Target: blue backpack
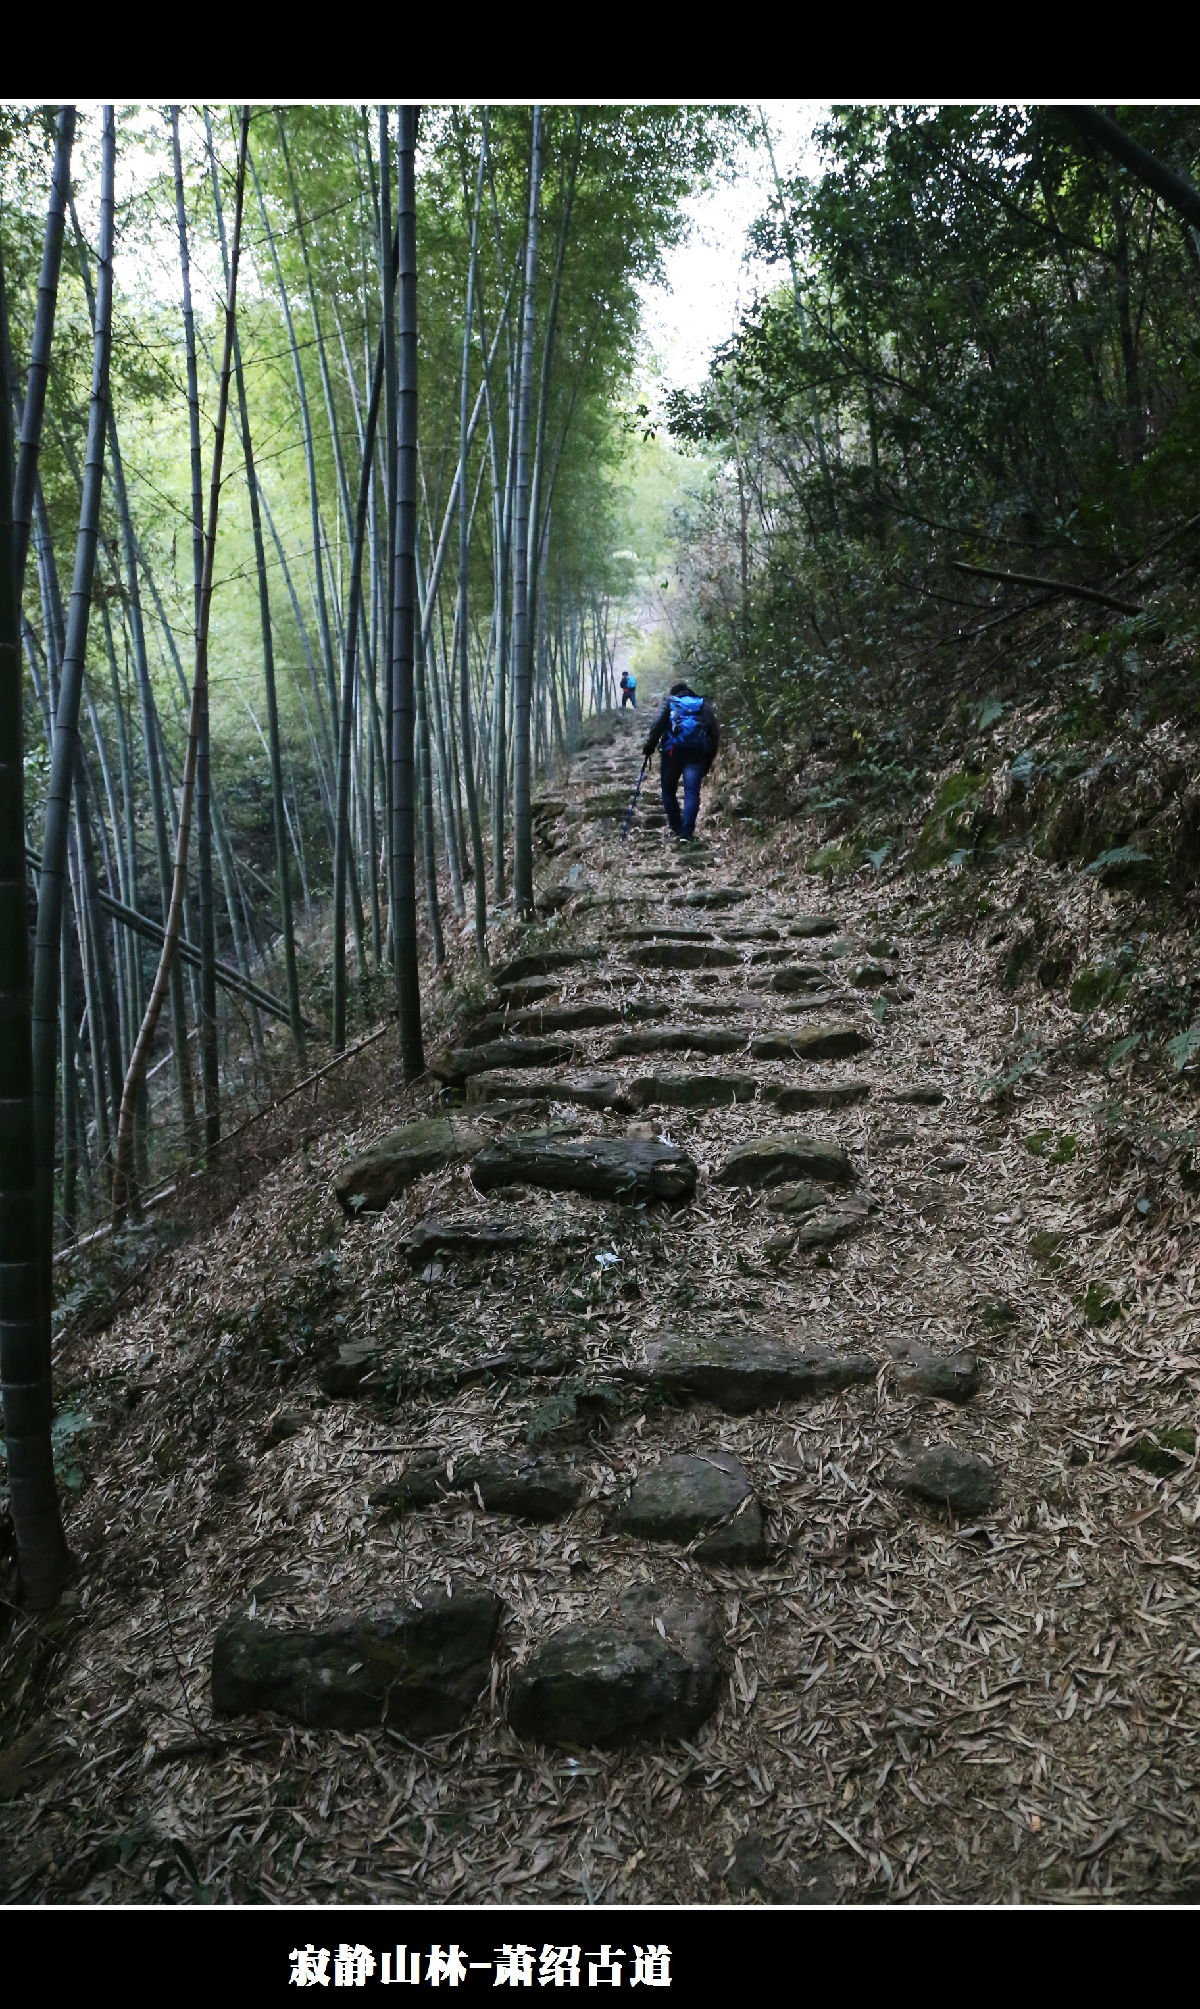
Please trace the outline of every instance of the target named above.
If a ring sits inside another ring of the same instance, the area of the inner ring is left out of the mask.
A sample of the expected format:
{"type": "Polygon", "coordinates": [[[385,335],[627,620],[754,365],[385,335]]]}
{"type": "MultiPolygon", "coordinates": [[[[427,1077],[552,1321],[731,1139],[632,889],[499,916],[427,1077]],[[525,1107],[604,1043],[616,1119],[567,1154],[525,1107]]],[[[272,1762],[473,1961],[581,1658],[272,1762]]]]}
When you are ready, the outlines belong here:
{"type": "Polygon", "coordinates": [[[663,739],[663,748],[667,753],[704,754],[707,750],[708,738],[702,718],[704,699],[696,696],[670,696],[669,701],[669,728],[663,739]]]}

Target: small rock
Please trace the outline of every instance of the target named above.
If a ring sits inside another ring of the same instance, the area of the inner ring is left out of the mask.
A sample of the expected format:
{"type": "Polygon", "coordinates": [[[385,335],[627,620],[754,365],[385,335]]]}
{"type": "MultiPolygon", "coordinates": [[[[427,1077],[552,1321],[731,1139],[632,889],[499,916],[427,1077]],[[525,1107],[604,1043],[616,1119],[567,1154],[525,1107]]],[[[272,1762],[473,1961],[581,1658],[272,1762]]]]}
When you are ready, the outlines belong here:
{"type": "Polygon", "coordinates": [[[945,1443],[927,1448],[911,1465],[897,1472],[890,1481],[898,1490],[939,1505],[947,1505],[958,1516],[971,1516],[992,1511],[1001,1499],[999,1477],[991,1462],[979,1455],[945,1443]]]}
{"type": "Polygon", "coordinates": [[[872,960],[857,964],[850,976],[852,987],[860,989],[877,989],[891,982],[895,972],[886,965],[872,960]]]}
{"type": "Polygon", "coordinates": [[[756,1036],[750,1041],[750,1051],[755,1058],[806,1061],[846,1058],[871,1048],[872,1041],[869,1035],[849,1023],[831,1022],[804,1028],[756,1036]]]}
{"type": "Polygon", "coordinates": [[[334,1191],[347,1216],[382,1210],[406,1186],[419,1177],[473,1156],[484,1141],[479,1132],[443,1117],[422,1120],[391,1131],[368,1151],[339,1171],[334,1180],[334,1191]]]}
{"type": "Polygon", "coordinates": [[[530,1416],[526,1431],[526,1441],[532,1446],[544,1443],[568,1443],[583,1442],[597,1432],[605,1430],[620,1418],[625,1406],[620,1390],[607,1382],[592,1382],[561,1390],[537,1407],[530,1416]]]}
{"type": "Polygon", "coordinates": [[[978,1392],[981,1377],[978,1359],[973,1353],[964,1350],[943,1356],[914,1342],[901,1340],[889,1343],[889,1349],[897,1362],[897,1384],[906,1392],[960,1403],[969,1400],[978,1392]]]}
{"type": "Polygon", "coordinates": [[[688,1155],[676,1147],[650,1139],[593,1137],[566,1144],[533,1133],[500,1137],[480,1151],[472,1166],[472,1181],[480,1192],[506,1185],[525,1184],[556,1190],[577,1191],[627,1202],[656,1199],[675,1201],[690,1199],[696,1187],[696,1167],[688,1155]]]}
{"type": "Polygon", "coordinates": [[[840,1185],[854,1184],[857,1176],[844,1147],[801,1134],[785,1133],[752,1139],[736,1149],[714,1175],[717,1182],[758,1188],[769,1187],[801,1179],[812,1179],[840,1185]]]}
{"type": "Polygon", "coordinates": [[[795,1246],[800,1249],[828,1249],[862,1231],[869,1224],[867,1213],[836,1208],[810,1217],[802,1224],[795,1238],[795,1246]]]}
{"type": "Polygon", "coordinates": [[[820,1084],[802,1085],[771,1083],[763,1087],[762,1094],[785,1115],[808,1110],[831,1110],[858,1104],[870,1097],[873,1085],[864,1079],[820,1084]]]}
{"type": "Polygon", "coordinates": [[[835,1355],[815,1349],[802,1351],[746,1332],[696,1337],[673,1336],[648,1344],[644,1368],[634,1370],[634,1377],[669,1397],[710,1401],[732,1414],[748,1413],[786,1401],[815,1399],[877,1376],[876,1362],[866,1355],[835,1355]]]}
{"type": "Polygon", "coordinates": [[[349,1340],[340,1345],[335,1356],[320,1364],[317,1377],[320,1387],[330,1396],[345,1397],[355,1395],[382,1364],[385,1355],[375,1340],[361,1337],[349,1340]]]}
{"type": "Polygon", "coordinates": [[[612,1530],[652,1540],[690,1543],[710,1530],[694,1552],[698,1559],[728,1565],[761,1563],[765,1557],[763,1513],[745,1469],[728,1453],[712,1452],[698,1456],[678,1455],[639,1475],[628,1497],[611,1522],[612,1530]]]}
{"type": "Polygon", "coordinates": [[[479,1073],[506,1068],[559,1066],[571,1061],[574,1049],[570,1040],[506,1037],[493,1040],[466,1049],[443,1049],[430,1060],[430,1070],[437,1079],[459,1087],[470,1077],[479,1073]]]}
{"type": "Polygon", "coordinates": [[[630,1084],[627,1092],[631,1106],[638,1110],[653,1104],[689,1108],[712,1108],[750,1101],[756,1095],[758,1085],[753,1077],[740,1074],[696,1074],[692,1075],[655,1075],[638,1078],[630,1084]]]}
{"type": "Polygon", "coordinates": [[[309,1426],[311,1418],[303,1413],[278,1411],[268,1420],[260,1440],[260,1447],[264,1452],[300,1433],[309,1426]]]}
{"type": "Polygon", "coordinates": [[[517,1736],[544,1743],[601,1746],[643,1738],[687,1736],[700,1726],[716,1706],[721,1680],[717,1649],[721,1626],[711,1606],[647,1586],[638,1586],[618,1599],[611,1616],[599,1623],[567,1625],[541,1644],[515,1674],[508,1718],[517,1736]]]}
{"type": "Polygon", "coordinates": [[[313,1630],[281,1630],[252,1619],[237,1616],[223,1624],[213,1645],[212,1704],[215,1715],[237,1715],[266,1708],[302,1724],[348,1730],[367,1729],[386,1723],[410,1737],[421,1738],[450,1732],[462,1721],[489,1680],[492,1647],[503,1607],[495,1595],[462,1588],[453,1596],[434,1590],[417,1606],[395,1608],[373,1617],[346,1615],[313,1630]]]}
{"type": "Polygon", "coordinates": [[[946,1098],[943,1089],[930,1085],[918,1085],[911,1088],[888,1091],[885,1098],[895,1103],[935,1106],[945,1102],[946,1098]]]}

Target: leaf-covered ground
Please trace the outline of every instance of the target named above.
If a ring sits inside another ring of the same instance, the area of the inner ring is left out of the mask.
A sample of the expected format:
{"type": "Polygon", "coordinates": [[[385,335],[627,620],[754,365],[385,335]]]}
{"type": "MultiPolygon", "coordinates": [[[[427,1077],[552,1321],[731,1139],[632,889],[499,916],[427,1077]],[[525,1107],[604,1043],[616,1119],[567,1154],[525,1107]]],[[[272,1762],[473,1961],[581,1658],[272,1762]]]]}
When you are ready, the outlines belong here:
{"type": "MultiPolygon", "coordinates": [[[[832,885],[803,870],[813,831],[800,821],[759,830],[709,804],[701,853],[679,862],[662,830],[641,825],[623,848],[612,806],[637,769],[633,721],[576,759],[538,876],[571,889],[542,943],[605,943],[602,962],[566,971],[552,1002],[669,1000],[672,1023],[768,1030],[813,1022],[771,986],[770,938],[738,939],[739,967],[674,973],[635,968],[615,932],[638,923],[779,931],[779,945],[814,961],[830,943],[787,940],[788,924],[833,908],[830,1006],[874,1041],[852,1060],[805,1067],[738,1054],[611,1059],[609,1073],[749,1071],[762,1083],[869,1078],[866,1102],[787,1118],[761,1099],[710,1111],[650,1108],[640,1122],[687,1148],[701,1170],[695,1205],[673,1212],[542,1193],[477,1194],[462,1166],[422,1178],[384,1212],[343,1222],[330,1182],[351,1154],[439,1099],[435,1081],[405,1093],[390,1030],[291,1112],[291,1148],[247,1182],[241,1199],[126,1281],[112,1321],[65,1329],[57,1371],[77,1585],[51,1622],[15,1616],[0,1649],[0,1888],[9,1901],[976,1901],[1183,1898],[1200,1888],[1200,1556],[1196,1536],[1196,1205],[1170,1140],[1185,1118],[1165,1077],[1130,1103],[1061,991],[1005,988],[995,943],[938,919],[955,867],[921,881],[869,865],[832,885]],[[494,1587],[507,1607],[490,1686],[459,1733],[418,1746],[393,1729],[354,1735],[211,1716],[208,1667],[217,1626],[238,1609],[287,1625],[387,1605],[449,1579],[494,1587]],[[457,1501],[393,1518],[367,1501],[414,1457],[518,1448],[548,1395],[637,1360],[665,1332],[741,1330],[875,1357],[876,1382],[746,1417],[634,1398],[572,1448],[589,1476],[584,1506],[540,1528],[457,1501]],[[723,1614],[725,1690],[714,1716],[689,1740],[599,1753],[524,1746],[504,1720],[511,1671],[561,1622],[598,1614],[631,1582],[655,1579],[710,1594],[723,1614]],[[665,1451],[720,1449],[742,1460],[768,1512],[769,1561],[761,1569],[706,1569],[684,1551],[605,1531],[608,1510],[665,1451]],[[712,1179],[737,1143],[790,1128],[844,1144],[875,1207],[866,1231],[826,1251],[788,1250],[766,1199],[712,1179]],[[1002,1476],[1000,1509],[970,1525],[906,1499],[888,1481],[918,1448],[943,1441],[984,1454],[1002,1476]],[[533,1222],[544,1243],[489,1261],[408,1265],[404,1230],[448,1208],[533,1222]],[[903,1391],[890,1342],[978,1354],[983,1387],[961,1408],[903,1391]],[[321,1372],[351,1338],[374,1341],[373,1375],[355,1397],[326,1396],[321,1372]],[[729,907],[686,908],[685,893],[718,885],[747,893],[729,907]],[[883,990],[851,981],[869,949],[889,965],[883,990]],[[468,1378],[472,1363],[505,1350],[511,1364],[468,1378]],[[941,1104],[892,1100],[912,1088],[941,1089],[941,1104]],[[558,1379],[521,1369],[560,1356],[558,1379]]],[[[1127,893],[1061,877],[1054,896],[1060,932],[1119,928],[1127,893]]],[[[585,1133],[629,1130],[636,1121],[559,1104],[548,1115],[585,1133]]],[[[597,1066],[613,1044],[610,1028],[576,1034],[576,1065],[597,1066]]],[[[988,891],[995,907],[1015,893],[999,866],[988,891]]]]}

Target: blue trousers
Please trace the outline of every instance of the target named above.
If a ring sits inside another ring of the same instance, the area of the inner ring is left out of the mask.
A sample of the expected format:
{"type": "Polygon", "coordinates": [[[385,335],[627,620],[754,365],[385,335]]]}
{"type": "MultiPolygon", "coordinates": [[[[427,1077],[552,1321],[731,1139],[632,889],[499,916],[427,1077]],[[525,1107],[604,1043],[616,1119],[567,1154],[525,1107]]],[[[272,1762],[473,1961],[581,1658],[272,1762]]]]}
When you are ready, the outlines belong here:
{"type": "Polygon", "coordinates": [[[687,839],[693,838],[700,802],[701,785],[707,769],[707,763],[702,759],[682,757],[678,754],[663,754],[661,761],[661,794],[669,825],[674,835],[687,839]],[[683,808],[681,815],[677,795],[681,779],[684,791],[683,808]]]}

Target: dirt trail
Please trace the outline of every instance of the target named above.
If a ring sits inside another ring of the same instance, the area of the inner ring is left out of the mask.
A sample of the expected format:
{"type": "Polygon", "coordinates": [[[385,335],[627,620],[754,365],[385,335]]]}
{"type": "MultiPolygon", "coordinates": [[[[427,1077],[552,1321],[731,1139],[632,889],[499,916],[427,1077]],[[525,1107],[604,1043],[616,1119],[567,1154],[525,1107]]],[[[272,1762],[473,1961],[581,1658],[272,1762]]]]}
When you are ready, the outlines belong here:
{"type": "MultiPolygon", "coordinates": [[[[902,887],[855,884],[834,896],[787,862],[783,847],[704,807],[697,846],[673,847],[648,787],[628,845],[616,838],[637,765],[638,719],[619,718],[537,820],[565,905],[540,947],[602,952],[526,976],[480,1002],[443,1071],[464,1087],[403,1096],[383,1040],[352,1132],[310,1136],[207,1241],[184,1249],[76,1366],[75,1399],[110,1416],[69,1529],[85,1566],[48,1693],[45,1734],[1,1763],[0,1890],[28,1899],[348,1901],[905,1901],[1180,1897],[1196,1891],[1199,1700],[1194,1459],[1181,1439],[1157,1475],[1123,1455],[1191,1398],[1189,1275],[1131,1276],[1123,1228],[1105,1228],[1096,1167],[1052,1100],[1006,1123],[979,1093],[1000,1069],[1014,1014],[978,947],[932,939],[902,887]],[[448,1585],[495,1591],[505,1606],[488,1692],[455,1733],[419,1742],[397,1729],[322,1730],[211,1715],[212,1641],[233,1611],[295,1628],[374,1610],[448,1585]],[[708,1605],[717,1621],[720,1692],[697,1727],[605,1751],[518,1739],[506,1716],[532,1658],[562,1626],[598,1626],[634,1586],[708,1605]],[[531,1133],[550,1154],[603,1137],[671,1145],[697,1168],[692,1200],[625,1202],[471,1178],[531,1133]],[[734,1362],[767,1342],[780,1354],[869,1360],[869,1378],[807,1399],[686,1400],[652,1362],[717,1339],[734,1362]],[[762,1505],[760,1561],[730,1561],[695,1538],[651,1540],[618,1514],[634,1483],[686,1453],[736,1481],[719,1525],[743,1534],[762,1505]],[[391,1124],[447,1110],[461,1145],[379,1212],[356,1209],[346,1163],[391,1124]],[[577,1503],[547,1520],[488,1510],[482,1482],[450,1492],[456,1469],[498,1453],[568,1469],[577,1503]],[[569,1064],[464,1071],[485,1016],[507,1037],[567,1041],[569,1064]],[[960,1513],[901,1487],[937,1445],[968,1455],[937,1464],[928,1493],[970,1482],[960,1513]],[[434,1455],[447,1490],[402,1499],[404,1474],[434,1455]],[[1126,1298],[1120,1320],[1080,1301],[1097,1276],[1126,1298]],[[833,1028],[833,1057],[801,1058],[815,1028],[833,1028]]],[[[21,1626],[7,1650],[34,1669],[33,1629],[21,1626]]]]}

